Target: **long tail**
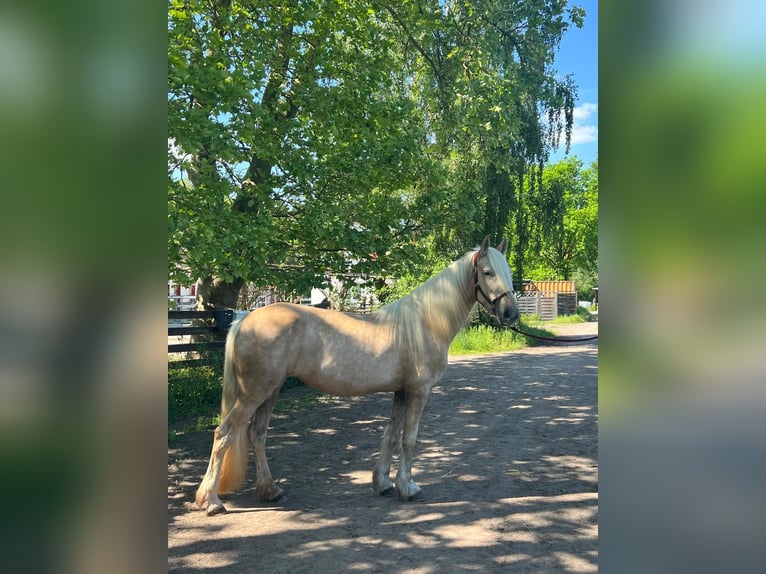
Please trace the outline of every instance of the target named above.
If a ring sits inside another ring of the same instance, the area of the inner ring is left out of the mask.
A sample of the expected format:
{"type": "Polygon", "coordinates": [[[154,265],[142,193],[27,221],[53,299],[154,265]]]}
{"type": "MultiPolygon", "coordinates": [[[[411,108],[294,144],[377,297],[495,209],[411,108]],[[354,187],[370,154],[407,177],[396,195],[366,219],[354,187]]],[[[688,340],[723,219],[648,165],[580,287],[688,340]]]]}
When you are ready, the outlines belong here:
{"type": "MultiPolygon", "coordinates": [[[[245,479],[248,460],[248,423],[235,428],[229,427],[231,442],[224,455],[218,490],[219,494],[236,491],[243,484],[245,479]]],[[[229,329],[225,345],[223,385],[221,408],[221,426],[223,426],[227,415],[233,407],[237,398],[237,383],[234,362],[234,342],[241,325],[241,320],[233,323],[229,329]]]]}

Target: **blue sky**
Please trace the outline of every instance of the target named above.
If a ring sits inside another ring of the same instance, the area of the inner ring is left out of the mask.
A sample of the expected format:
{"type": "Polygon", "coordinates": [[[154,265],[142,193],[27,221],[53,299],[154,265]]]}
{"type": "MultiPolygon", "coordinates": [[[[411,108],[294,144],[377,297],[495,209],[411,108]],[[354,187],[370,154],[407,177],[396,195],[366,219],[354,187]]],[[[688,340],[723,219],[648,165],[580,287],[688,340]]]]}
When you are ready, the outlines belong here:
{"type": "MultiPolygon", "coordinates": [[[[561,76],[572,74],[578,87],[578,99],[575,110],[574,125],[571,148],[568,157],[577,156],[587,165],[598,157],[598,0],[573,0],[570,4],[583,7],[587,13],[583,28],[571,27],[564,35],[553,66],[561,76]]],[[[555,162],[565,158],[563,136],[560,148],[551,155],[550,161],[555,162]]]]}

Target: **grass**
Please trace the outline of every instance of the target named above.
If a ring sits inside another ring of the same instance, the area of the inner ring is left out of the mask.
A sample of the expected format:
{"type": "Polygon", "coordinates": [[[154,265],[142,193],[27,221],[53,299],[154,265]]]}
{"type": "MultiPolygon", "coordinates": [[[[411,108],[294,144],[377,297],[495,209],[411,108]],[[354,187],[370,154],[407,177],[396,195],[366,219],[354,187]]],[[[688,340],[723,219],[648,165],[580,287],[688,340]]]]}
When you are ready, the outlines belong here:
{"type": "Polygon", "coordinates": [[[578,323],[589,322],[591,318],[590,312],[586,309],[582,307],[578,307],[575,315],[563,315],[559,316],[552,320],[546,323],[559,324],[571,324],[578,323]]]}
{"type": "Polygon", "coordinates": [[[174,367],[171,361],[168,365],[168,445],[172,447],[177,444],[181,436],[193,432],[205,431],[218,425],[220,421],[220,409],[222,368],[221,364],[180,368],[174,367]]]}
{"type": "Polygon", "coordinates": [[[517,349],[522,348],[525,344],[524,337],[513,332],[509,331],[501,331],[487,326],[481,325],[473,328],[461,330],[454,339],[449,349],[449,354],[456,355],[497,352],[517,349]]]}
{"type": "MultiPolygon", "coordinates": [[[[449,355],[457,355],[491,353],[515,350],[528,346],[540,345],[539,341],[509,330],[480,325],[460,331],[451,344],[449,351],[449,355]]],[[[540,336],[549,337],[554,334],[543,328],[538,316],[523,316],[520,327],[525,331],[540,336]]]]}
{"type": "MultiPolygon", "coordinates": [[[[182,436],[196,432],[208,432],[220,424],[220,411],[222,370],[221,366],[205,366],[176,369],[169,362],[168,404],[168,443],[171,447],[177,445],[182,436]]],[[[302,409],[320,400],[323,394],[310,388],[310,392],[287,400],[279,399],[273,411],[276,415],[302,409]]],[[[303,385],[298,379],[291,377],[284,382],[283,390],[303,385]]]]}
{"type": "Polygon", "coordinates": [[[172,423],[205,417],[212,417],[216,415],[220,407],[221,393],[221,381],[222,373],[220,368],[215,366],[205,366],[176,369],[169,362],[168,379],[168,422],[172,423]]]}

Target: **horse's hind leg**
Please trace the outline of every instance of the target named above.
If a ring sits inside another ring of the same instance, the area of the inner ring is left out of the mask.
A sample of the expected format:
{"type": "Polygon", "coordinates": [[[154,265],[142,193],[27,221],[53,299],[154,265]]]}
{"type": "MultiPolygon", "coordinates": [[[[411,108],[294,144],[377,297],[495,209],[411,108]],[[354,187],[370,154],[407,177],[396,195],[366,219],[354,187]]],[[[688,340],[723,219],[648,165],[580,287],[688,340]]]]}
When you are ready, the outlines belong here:
{"type": "Polygon", "coordinates": [[[198,508],[205,508],[208,516],[226,511],[218,495],[224,456],[230,447],[238,448],[233,443],[247,432],[247,426],[256,409],[257,404],[241,402],[237,400],[231,410],[222,421],[215,431],[215,436],[209,463],[205,476],[197,491],[195,499],[198,508]]]}
{"type": "Polygon", "coordinates": [[[404,418],[404,406],[405,396],[403,391],[397,391],[394,395],[394,399],[390,419],[385,429],[381,442],[380,457],[373,471],[373,490],[385,496],[396,496],[396,490],[389,476],[393,453],[401,444],[402,431],[404,418]]]}
{"type": "Polygon", "coordinates": [[[253,449],[256,467],[256,493],[259,500],[267,502],[274,502],[278,500],[284,495],[284,491],[273,482],[266,456],[265,449],[267,432],[274,405],[279,394],[279,386],[270,397],[261,404],[251,422],[249,429],[249,438],[253,449]]]}

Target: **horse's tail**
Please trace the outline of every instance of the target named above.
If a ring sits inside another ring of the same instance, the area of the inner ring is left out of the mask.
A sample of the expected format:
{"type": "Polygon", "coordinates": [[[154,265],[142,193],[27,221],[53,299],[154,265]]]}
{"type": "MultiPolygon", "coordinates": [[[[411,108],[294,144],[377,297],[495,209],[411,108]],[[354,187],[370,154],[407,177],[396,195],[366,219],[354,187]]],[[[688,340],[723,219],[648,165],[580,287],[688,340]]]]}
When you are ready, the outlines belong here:
{"type": "MultiPolygon", "coordinates": [[[[219,494],[236,491],[243,483],[245,479],[248,457],[248,423],[235,428],[229,427],[229,432],[231,436],[229,448],[225,452],[222,465],[218,490],[219,494]]],[[[225,345],[223,383],[221,407],[221,425],[233,407],[237,398],[237,383],[234,362],[234,342],[241,325],[241,320],[233,323],[228,332],[225,345]]]]}

